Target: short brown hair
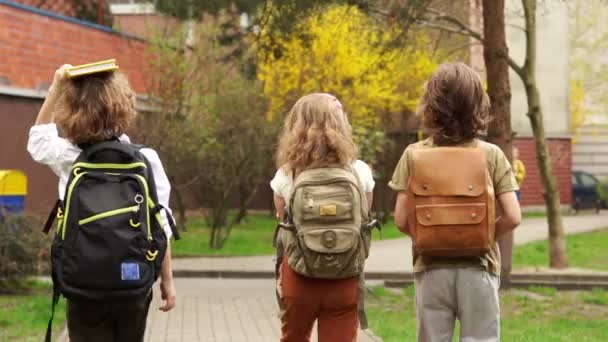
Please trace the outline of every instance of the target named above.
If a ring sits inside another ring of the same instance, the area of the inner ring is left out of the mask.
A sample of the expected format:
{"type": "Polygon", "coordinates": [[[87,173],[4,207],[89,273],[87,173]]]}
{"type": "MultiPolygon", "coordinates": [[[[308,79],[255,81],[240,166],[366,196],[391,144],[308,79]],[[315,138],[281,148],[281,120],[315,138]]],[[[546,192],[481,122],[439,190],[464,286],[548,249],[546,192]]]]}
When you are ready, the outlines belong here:
{"type": "Polygon", "coordinates": [[[462,63],[447,63],[439,66],[425,86],[425,90],[417,110],[418,114],[422,115],[424,127],[429,130],[434,142],[440,145],[449,145],[461,143],[474,139],[479,133],[487,128],[489,112],[489,98],[485,92],[479,75],[470,67],[462,63]]]}
{"type": "Polygon", "coordinates": [[[57,104],[57,116],[56,120],[60,128],[70,141],[75,144],[94,143],[120,136],[127,130],[136,115],[134,93],[131,89],[125,76],[119,72],[107,72],[66,80],[57,104]]]}

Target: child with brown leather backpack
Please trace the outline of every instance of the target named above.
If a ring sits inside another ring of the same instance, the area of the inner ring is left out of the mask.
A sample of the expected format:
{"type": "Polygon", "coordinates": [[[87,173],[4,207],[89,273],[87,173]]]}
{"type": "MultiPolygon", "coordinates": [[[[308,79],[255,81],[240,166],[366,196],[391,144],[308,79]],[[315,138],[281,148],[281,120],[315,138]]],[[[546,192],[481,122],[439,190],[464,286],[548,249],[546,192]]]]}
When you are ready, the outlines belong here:
{"type": "Polygon", "coordinates": [[[416,293],[416,307],[418,323],[418,341],[424,342],[452,340],[456,318],[460,321],[460,341],[498,341],[500,334],[499,300],[498,296],[500,265],[500,257],[495,238],[513,229],[520,223],[521,215],[515,192],[518,188],[509,163],[502,151],[495,145],[482,141],[478,137],[486,128],[490,105],[479,76],[468,66],[457,63],[440,65],[427,83],[418,109],[430,138],[407,147],[396,168],[389,186],[398,192],[395,210],[395,222],[399,229],[412,237],[416,293]],[[495,200],[502,215],[495,220],[495,200]]]}

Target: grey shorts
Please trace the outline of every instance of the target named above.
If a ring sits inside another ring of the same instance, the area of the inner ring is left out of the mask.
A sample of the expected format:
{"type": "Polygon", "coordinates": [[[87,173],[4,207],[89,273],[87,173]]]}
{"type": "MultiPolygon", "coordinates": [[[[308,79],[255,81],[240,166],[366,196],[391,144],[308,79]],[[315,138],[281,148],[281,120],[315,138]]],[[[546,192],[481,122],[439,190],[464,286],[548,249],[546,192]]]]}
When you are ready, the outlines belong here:
{"type": "Polygon", "coordinates": [[[416,273],[415,279],[416,293],[417,333],[419,342],[451,342],[453,337],[455,321],[460,320],[460,342],[482,342],[499,341],[500,337],[499,277],[479,268],[447,268],[445,269],[434,269],[424,272],[416,273]]]}

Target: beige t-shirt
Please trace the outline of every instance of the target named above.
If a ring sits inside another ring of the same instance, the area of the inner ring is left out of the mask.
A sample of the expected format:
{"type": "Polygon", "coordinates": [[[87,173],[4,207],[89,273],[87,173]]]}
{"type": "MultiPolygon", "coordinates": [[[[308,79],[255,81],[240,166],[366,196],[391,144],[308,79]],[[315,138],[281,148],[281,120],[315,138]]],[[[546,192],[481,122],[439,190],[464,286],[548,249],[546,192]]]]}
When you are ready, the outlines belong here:
{"type": "MultiPolygon", "coordinates": [[[[492,249],[485,255],[481,257],[465,258],[425,257],[416,254],[414,250],[414,272],[422,272],[429,269],[436,268],[473,267],[478,266],[493,274],[500,275],[500,256],[497,243],[495,243],[492,249]]],[[[461,147],[471,146],[475,143],[486,152],[487,167],[493,182],[494,190],[496,195],[507,192],[519,190],[509,162],[500,148],[495,145],[479,140],[474,142],[470,142],[459,145],[461,147]]],[[[407,147],[395,169],[392,179],[389,183],[389,186],[396,191],[407,191],[409,175],[410,174],[408,158],[412,154],[407,151],[419,148],[429,148],[436,147],[431,138],[425,140],[411,145],[407,147]]]]}

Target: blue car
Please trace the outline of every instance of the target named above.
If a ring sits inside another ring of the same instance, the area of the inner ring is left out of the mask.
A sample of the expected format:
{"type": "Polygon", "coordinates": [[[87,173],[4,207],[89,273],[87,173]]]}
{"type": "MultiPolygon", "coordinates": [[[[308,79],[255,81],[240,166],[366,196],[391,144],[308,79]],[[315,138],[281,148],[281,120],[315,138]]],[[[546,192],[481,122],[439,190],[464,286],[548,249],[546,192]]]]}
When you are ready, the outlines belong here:
{"type": "Polygon", "coordinates": [[[598,214],[601,209],[606,207],[606,201],[602,197],[603,191],[603,187],[600,181],[592,174],[582,171],[573,171],[572,176],[572,209],[576,212],[583,209],[595,209],[598,214]]]}

